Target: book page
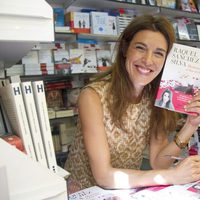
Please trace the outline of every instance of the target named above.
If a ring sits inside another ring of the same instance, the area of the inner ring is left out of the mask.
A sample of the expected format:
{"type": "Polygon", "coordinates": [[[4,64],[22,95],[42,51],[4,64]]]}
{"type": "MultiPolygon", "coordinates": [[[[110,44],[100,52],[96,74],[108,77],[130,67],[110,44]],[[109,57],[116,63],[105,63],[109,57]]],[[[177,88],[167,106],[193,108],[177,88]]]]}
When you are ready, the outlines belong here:
{"type": "Polygon", "coordinates": [[[69,196],[69,200],[175,200],[179,199],[184,200],[198,200],[200,196],[199,194],[200,182],[195,182],[197,183],[193,183],[184,185],[171,185],[173,186],[168,185],[164,186],[162,185],[158,186],[154,186],[145,188],[131,189],[106,190],[101,188],[97,186],[90,187],[70,195],[69,196]]]}

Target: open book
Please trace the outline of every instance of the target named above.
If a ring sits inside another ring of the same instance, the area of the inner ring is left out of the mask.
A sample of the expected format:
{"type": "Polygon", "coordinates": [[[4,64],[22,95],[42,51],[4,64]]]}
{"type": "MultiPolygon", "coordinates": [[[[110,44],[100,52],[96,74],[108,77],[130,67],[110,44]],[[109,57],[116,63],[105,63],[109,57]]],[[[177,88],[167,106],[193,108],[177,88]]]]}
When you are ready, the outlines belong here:
{"type": "Polygon", "coordinates": [[[164,108],[178,112],[188,114],[195,114],[184,111],[184,107],[188,101],[192,99],[192,97],[199,88],[200,90],[200,49],[195,47],[174,43],[173,47],[168,56],[165,63],[164,69],[158,90],[155,102],[155,106],[164,108]]]}
{"type": "Polygon", "coordinates": [[[130,189],[106,190],[96,186],[91,187],[69,195],[69,200],[78,200],[82,199],[87,200],[110,200],[112,199],[121,200],[172,200],[182,199],[189,200],[198,200],[199,198],[200,186],[200,182],[198,181],[196,182],[184,185],[175,185],[161,186],[163,185],[136,189],[130,189]]]}

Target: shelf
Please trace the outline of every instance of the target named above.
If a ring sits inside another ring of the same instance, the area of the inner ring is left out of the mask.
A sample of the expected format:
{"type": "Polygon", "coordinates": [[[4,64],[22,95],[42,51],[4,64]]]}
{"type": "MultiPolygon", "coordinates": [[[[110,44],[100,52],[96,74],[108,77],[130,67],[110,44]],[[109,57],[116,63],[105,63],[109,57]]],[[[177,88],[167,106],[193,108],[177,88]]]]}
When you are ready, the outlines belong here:
{"type": "MultiPolygon", "coordinates": [[[[200,14],[199,13],[195,13],[184,11],[168,8],[160,7],[156,6],[144,5],[134,3],[122,2],[111,0],[101,0],[101,4],[99,0],[57,0],[56,3],[61,5],[66,8],[71,7],[69,6],[85,8],[102,9],[120,9],[118,8],[131,9],[135,10],[140,14],[158,14],[171,16],[175,17],[179,17],[198,18],[196,19],[200,18],[200,14]]],[[[47,2],[51,4],[55,4],[55,0],[47,0],[47,2]]]]}
{"type": "Polygon", "coordinates": [[[199,48],[200,48],[200,41],[188,40],[178,40],[177,38],[177,41],[178,43],[187,45],[191,46],[195,46],[199,48]]]}
{"type": "Polygon", "coordinates": [[[40,80],[42,79],[43,81],[54,80],[60,80],[62,78],[66,80],[68,80],[68,78],[71,79],[69,78],[73,76],[74,75],[78,75],[76,74],[65,74],[61,75],[57,74],[54,74],[50,75],[33,75],[27,76],[29,75],[24,76],[20,76],[20,79],[23,81],[27,81],[31,80],[32,81],[36,80],[40,80]]]}
{"type": "Polygon", "coordinates": [[[75,115],[67,117],[57,118],[55,118],[49,119],[52,125],[56,124],[65,123],[66,123],[66,120],[70,120],[69,119],[74,121],[75,124],[76,121],[78,116],[76,113],[75,115]]]}
{"type": "MultiPolygon", "coordinates": [[[[63,5],[66,8],[70,7],[70,6],[86,8],[101,9],[117,9],[121,8],[128,9],[134,9],[142,13],[151,14],[159,12],[159,7],[154,6],[150,6],[142,5],[131,3],[125,2],[121,2],[110,0],[71,0],[57,0],[56,3],[59,4],[63,5]]],[[[53,4],[56,2],[53,0],[47,0],[48,3],[53,4]]]]}
{"type": "MultiPolygon", "coordinates": [[[[99,3],[99,0],[57,0],[56,3],[57,4],[61,5],[66,8],[70,8],[71,5],[73,7],[99,9],[97,10],[103,9],[107,10],[108,9],[118,9],[122,8],[130,10],[135,10],[135,15],[146,14],[160,15],[167,16],[176,18],[179,17],[185,17],[189,18],[200,19],[200,13],[195,13],[168,8],[155,6],[137,4],[135,3],[123,2],[111,0],[101,0],[101,3],[99,3]]],[[[55,38],[57,40],[69,42],[75,42],[77,38],[81,38],[92,39],[100,41],[116,41],[118,37],[118,36],[97,35],[91,34],[80,34],[70,33],[69,30],[63,31],[58,31],[56,30],[55,38]]],[[[55,0],[47,0],[47,2],[51,4],[51,5],[55,4],[55,0]]]]}
{"type": "Polygon", "coordinates": [[[76,73],[78,74],[60,74],[44,75],[33,75],[27,76],[29,75],[24,76],[20,76],[20,78],[23,82],[26,81],[32,81],[39,80],[48,81],[55,80],[53,81],[59,80],[63,80],[61,79],[68,81],[66,80],[70,80],[73,78],[71,77],[81,76],[83,78],[88,78],[96,75],[99,73],[78,73],[80,74],[76,73]]]}
{"type": "MultiPolygon", "coordinates": [[[[62,38],[63,41],[69,41],[69,43],[74,42],[76,42],[76,39],[82,38],[87,39],[97,40],[99,42],[113,42],[117,41],[117,40],[119,36],[107,35],[90,34],[71,33],[66,33],[58,32],[60,33],[56,33],[56,40],[58,40],[62,38]]],[[[177,42],[184,44],[193,45],[191,46],[196,46],[200,47],[200,41],[188,40],[181,40],[177,39],[177,42]]]]}
{"type": "Polygon", "coordinates": [[[55,35],[55,41],[63,41],[71,43],[76,41],[77,37],[75,33],[71,33],[63,32],[59,31],[58,33],[56,30],[55,35]]]}
{"type": "Polygon", "coordinates": [[[160,14],[165,16],[176,17],[174,18],[178,17],[182,17],[193,18],[200,19],[200,13],[196,13],[185,11],[178,10],[167,8],[160,7],[160,14]]]}
{"type": "Polygon", "coordinates": [[[91,39],[106,42],[104,41],[108,42],[117,41],[117,40],[119,36],[112,35],[108,35],[94,34],[78,34],[77,38],[78,36],[78,38],[91,39]]]}
{"type": "Polygon", "coordinates": [[[64,32],[60,31],[58,32],[56,31],[55,35],[56,41],[65,41],[70,43],[74,42],[78,39],[80,38],[87,39],[95,40],[105,42],[110,42],[117,41],[117,40],[119,36],[109,35],[93,34],[74,33],[64,32]]]}

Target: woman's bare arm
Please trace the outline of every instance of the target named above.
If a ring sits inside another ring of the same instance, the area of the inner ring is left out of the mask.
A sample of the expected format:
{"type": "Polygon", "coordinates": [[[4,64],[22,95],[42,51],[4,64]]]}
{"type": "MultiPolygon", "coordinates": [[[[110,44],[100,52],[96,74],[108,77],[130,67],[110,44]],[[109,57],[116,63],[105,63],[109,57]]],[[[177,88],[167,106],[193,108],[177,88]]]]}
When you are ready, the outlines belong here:
{"type": "MultiPolygon", "coordinates": [[[[84,139],[85,147],[89,157],[90,164],[92,171],[94,177],[98,185],[105,188],[129,188],[145,186],[153,185],[166,184],[172,184],[176,183],[175,177],[178,178],[176,174],[180,175],[178,181],[181,183],[186,183],[186,181],[192,181],[200,179],[200,169],[195,178],[192,175],[192,166],[189,167],[185,164],[182,168],[180,167],[182,173],[176,173],[178,172],[176,168],[157,170],[150,170],[146,171],[127,169],[123,169],[113,168],[110,162],[110,155],[109,148],[105,131],[103,121],[103,112],[101,103],[99,97],[95,91],[89,88],[87,88],[81,92],[79,99],[79,110],[82,128],[84,139]],[[183,176],[183,171],[185,174],[185,170],[187,170],[187,174],[183,176]]],[[[158,149],[163,147],[162,145],[158,145],[158,149]]],[[[166,143],[163,144],[166,145],[166,143]]]]}

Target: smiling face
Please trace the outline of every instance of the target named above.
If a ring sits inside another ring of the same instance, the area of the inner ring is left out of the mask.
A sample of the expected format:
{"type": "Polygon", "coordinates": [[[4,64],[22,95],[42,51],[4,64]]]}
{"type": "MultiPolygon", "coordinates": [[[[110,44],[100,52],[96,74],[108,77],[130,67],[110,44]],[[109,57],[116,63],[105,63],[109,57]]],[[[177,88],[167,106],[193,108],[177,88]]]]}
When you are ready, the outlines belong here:
{"type": "Polygon", "coordinates": [[[161,71],[163,67],[165,61],[168,45],[167,47],[167,42],[164,36],[159,32],[152,31],[148,30],[143,30],[136,33],[131,42],[126,54],[126,69],[129,75],[131,81],[138,95],[139,94],[140,94],[145,85],[146,85],[152,81],[161,71]]]}
{"type": "Polygon", "coordinates": [[[163,102],[166,103],[170,100],[170,94],[167,92],[166,91],[163,95],[163,102]]]}

